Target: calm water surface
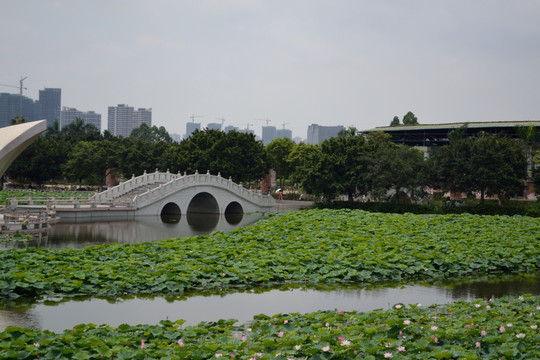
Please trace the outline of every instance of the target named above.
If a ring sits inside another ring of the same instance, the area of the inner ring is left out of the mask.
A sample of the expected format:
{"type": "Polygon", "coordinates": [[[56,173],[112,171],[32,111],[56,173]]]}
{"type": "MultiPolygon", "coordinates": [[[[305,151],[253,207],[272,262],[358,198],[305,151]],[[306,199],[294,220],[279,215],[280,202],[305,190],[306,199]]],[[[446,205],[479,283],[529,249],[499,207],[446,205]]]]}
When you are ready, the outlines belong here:
{"type": "Polygon", "coordinates": [[[94,219],[90,222],[61,222],[54,224],[45,236],[25,241],[0,242],[0,251],[12,248],[36,247],[47,248],[80,248],[92,245],[118,243],[136,243],[173,238],[183,238],[209,234],[214,231],[228,231],[253,224],[263,218],[260,214],[237,214],[233,215],[215,214],[188,214],[180,217],[172,217],[164,218],[151,216],[139,217],[135,220],[126,220],[94,219]]]}
{"type": "Polygon", "coordinates": [[[202,321],[216,321],[220,319],[235,319],[242,323],[250,321],[256,314],[305,313],[320,310],[368,311],[381,308],[386,309],[397,303],[430,305],[447,303],[459,300],[464,300],[497,298],[505,295],[514,296],[524,293],[540,295],[540,276],[524,279],[514,279],[495,282],[480,281],[443,286],[430,286],[414,285],[392,288],[368,289],[338,289],[329,291],[309,289],[277,289],[261,293],[245,292],[207,296],[195,296],[184,299],[170,300],[160,297],[151,299],[137,298],[114,302],[101,299],[95,299],[57,303],[43,302],[17,308],[5,306],[0,312],[0,331],[11,325],[29,328],[48,329],[57,333],[81,323],[106,324],[117,326],[124,323],[132,325],[143,324],[156,324],[165,319],[173,320],[182,319],[186,320],[186,325],[195,325],[202,321]]]}

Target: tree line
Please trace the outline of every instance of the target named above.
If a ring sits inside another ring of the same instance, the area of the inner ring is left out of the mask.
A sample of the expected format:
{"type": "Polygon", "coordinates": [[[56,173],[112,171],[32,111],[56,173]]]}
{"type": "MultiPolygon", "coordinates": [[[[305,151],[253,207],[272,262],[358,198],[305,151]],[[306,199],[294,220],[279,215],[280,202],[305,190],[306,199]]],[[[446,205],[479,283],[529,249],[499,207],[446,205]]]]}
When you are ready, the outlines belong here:
{"type": "Polygon", "coordinates": [[[540,140],[535,128],[519,129],[520,139],[509,138],[502,135],[480,134],[475,137],[464,137],[465,129],[459,129],[450,134],[450,144],[434,150],[428,159],[420,150],[391,142],[389,135],[381,132],[361,134],[353,127],[317,145],[297,144],[286,138],[275,139],[265,147],[253,134],[210,130],[196,131],[188,138],[175,143],[164,128],[143,124],[126,138],[113,136],[107,131],[102,134],[96,128],[79,119],[60,130],[57,123],[20,155],[6,172],[7,176],[23,183],[40,185],[52,181],[63,181],[82,184],[103,185],[108,175],[129,177],[153,170],[190,173],[207,171],[245,183],[263,179],[270,169],[275,169],[280,186],[294,183],[305,192],[331,200],[339,195],[346,195],[350,201],[360,196],[379,201],[422,198],[429,189],[467,193],[478,192],[483,196],[497,195],[503,199],[523,194],[525,179],[534,179],[536,189],[540,191],[540,140]]]}

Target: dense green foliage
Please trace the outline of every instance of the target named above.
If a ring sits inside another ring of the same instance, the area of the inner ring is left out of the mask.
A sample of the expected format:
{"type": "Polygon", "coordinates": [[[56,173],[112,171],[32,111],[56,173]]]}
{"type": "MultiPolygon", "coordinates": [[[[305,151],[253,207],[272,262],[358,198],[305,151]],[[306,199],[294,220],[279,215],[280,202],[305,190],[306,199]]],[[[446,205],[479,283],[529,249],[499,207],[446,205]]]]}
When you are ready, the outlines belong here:
{"type": "MultiPolygon", "coordinates": [[[[97,129],[78,118],[75,122],[60,130],[57,123],[20,155],[7,171],[7,176],[19,182],[40,185],[49,181],[54,181],[103,185],[107,176],[130,178],[153,170],[187,173],[210,171],[237,182],[253,182],[264,178],[271,167],[276,171],[280,187],[293,183],[299,187],[299,191],[331,200],[344,195],[351,201],[362,195],[379,201],[408,202],[422,198],[427,187],[456,192],[475,193],[485,196],[497,195],[503,201],[524,191],[524,180],[531,178],[540,189],[540,167],[535,157],[538,147],[538,135],[533,127],[516,129],[519,140],[500,136],[481,134],[466,138],[466,127],[454,130],[450,135],[450,145],[444,146],[427,161],[422,157],[420,152],[392,143],[388,134],[375,132],[359,135],[354,126],[342,132],[336,137],[328,139],[317,145],[296,144],[290,139],[276,139],[265,147],[254,135],[233,131],[228,133],[212,130],[197,131],[179,143],[173,143],[165,128],[149,127],[144,123],[127,138],[115,137],[106,130],[102,136],[97,129]]],[[[404,124],[416,124],[417,118],[410,112],[403,117],[404,124]]]]}
{"type": "Polygon", "coordinates": [[[276,176],[280,181],[280,186],[283,187],[283,179],[291,176],[292,171],[293,167],[289,161],[289,156],[292,151],[296,145],[291,139],[285,138],[277,138],[272,141],[266,146],[265,150],[267,155],[268,163],[269,167],[276,171],[276,176]]]}
{"type": "Polygon", "coordinates": [[[524,147],[521,142],[506,137],[491,135],[480,135],[482,136],[457,139],[443,147],[431,157],[434,180],[434,185],[444,191],[467,192],[473,192],[478,191],[483,199],[485,195],[497,195],[501,198],[517,195],[522,195],[524,189],[523,181],[527,176],[527,159],[524,147]]]}
{"type": "Polygon", "coordinates": [[[247,182],[264,178],[269,170],[267,166],[266,155],[262,141],[256,140],[254,134],[232,131],[227,133],[215,130],[194,131],[188,139],[183,140],[178,144],[172,145],[168,150],[166,158],[172,172],[179,172],[195,173],[195,171],[204,172],[209,171],[213,174],[220,172],[222,177],[231,177],[234,182],[247,182]]]}
{"type": "Polygon", "coordinates": [[[234,287],[251,287],[291,282],[296,283],[348,283],[363,284],[387,281],[418,280],[437,280],[487,274],[520,273],[535,273],[540,266],[540,219],[523,217],[456,215],[431,216],[383,214],[346,210],[312,210],[288,213],[261,221],[255,225],[229,232],[216,232],[208,236],[158,241],[149,243],[94,246],[82,249],[19,249],[0,252],[0,298],[93,295],[114,297],[139,294],[180,294],[192,290],[202,291],[234,287]]]}
{"type": "Polygon", "coordinates": [[[334,311],[322,311],[305,314],[278,314],[273,316],[259,315],[247,324],[236,325],[234,320],[201,323],[195,326],[182,327],[183,320],[174,321],[164,320],[158,325],[121,325],[115,328],[106,325],[82,324],[58,334],[48,331],[10,327],[0,333],[0,358],[5,359],[123,359],[206,359],[215,358],[262,359],[386,359],[531,359],[540,357],[538,324],[540,320],[540,297],[523,296],[510,299],[480,300],[438,306],[424,307],[419,304],[396,304],[388,311],[377,310],[365,313],[334,311]]]}
{"type": "Polygon", "coordinates": [[[154,125],[155,126],[149,127],[146,123],[142,123],[139,127],[132,130],[129,137],[135,139],[141,140],[145,142],[159,142],[164,141],[162,142],[172,143],[172,138],[163,126],[158,127],[154,125]]]}
{"type": "Polygon", "coordinates": [[[234,131],[227,133],[211,130],[199,131],[178,143],[173,143],[165,128],[149,127],[145,124],[133,130],[129,138],[113,137],[107,130],[102,136],[96,128],[79,120],[60,130],[57,124],[49,128],[45,136],[33,143],[17,158],[6,172],[7,176],[21,183],[41,185],[49,181],[84,183],[91,185],[103,185],[108,175],[138,176],[147,171],[167,171],[193,173],[197,170],[203,172],[209,170],[214,174],[220,172],[223,177],[232,177],[235,182],[250,182],[264,177],[268,171],[266,156],[262,142],[255,140],[254,135],[234,131]]]}

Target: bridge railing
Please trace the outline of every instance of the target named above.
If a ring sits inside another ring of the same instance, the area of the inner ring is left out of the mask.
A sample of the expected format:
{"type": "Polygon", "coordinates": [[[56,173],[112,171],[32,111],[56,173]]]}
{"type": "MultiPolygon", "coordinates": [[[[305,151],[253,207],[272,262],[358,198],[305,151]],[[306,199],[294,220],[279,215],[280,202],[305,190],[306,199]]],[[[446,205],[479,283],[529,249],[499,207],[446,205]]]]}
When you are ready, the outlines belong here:
{"type": "Polygon", "coordinates": [[[92,199],[96,201],[111,201],[137,189],[149,185],[160,183],[167,183],[181,176],[180,174],[173,174],[168,171],[166,172],[158,172],[156,168],[156,172],[152,173],[146,173],[146,171],[141,175],[136,177],[134,176],[130,179],[118,185],[100,193],[94,195],[92,199]]]}
{"type": "Polygon", "coordinates": [[[259,194],[245,188],[240,184],[235,183],[230,179],[223,178],[219,175],[212,175],[208,172],[205,174],[200,174],[196,172],[195,174],[178,177],[165,184],[159,186],[144,193],[136,195],[132,202],[132,206],[140,208],[150,204],[183,188],[195,185],[203,184],[207,185],[215,185],[228,190],[240,197],[246,200],[261,206],[270,205],[274,205],[275,201],[271,196],[259,194]]]}

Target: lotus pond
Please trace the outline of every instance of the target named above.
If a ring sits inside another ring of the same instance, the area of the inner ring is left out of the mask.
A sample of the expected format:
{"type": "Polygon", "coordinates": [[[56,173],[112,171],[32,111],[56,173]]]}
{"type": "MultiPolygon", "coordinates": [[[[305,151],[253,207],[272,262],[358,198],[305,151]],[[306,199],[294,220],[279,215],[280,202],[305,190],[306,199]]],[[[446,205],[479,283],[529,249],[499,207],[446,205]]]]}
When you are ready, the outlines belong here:
{"type": "MultiPolygon", "coordinates": [[[[496,277],[508,274],[536,274],[540,261],[539,251],[540,220],[524,217],[453,215],[431,216],[379,214],[345,210],[310,210],[275,216],[248,227],[227,232],[218,231],[206,236],[131,244],[98,245],[79,249],[22,249],[0,252],[0,295],[4,300],[28,298],[43,301],[50,299],[60,300],[84,296],[114,298],[145,295],[174,297],[219,291],[246,290],[280,285],[332,285],[338,287],[353,284],[375,284],[389,281],[407,283],[422,281],[430,283],[481,276],[496,277]]],[[[191,326],[181,326],[182,321],[163,320],[160,325],[80,325],[59,334],[47,331],[8,327],[0,334],[0,356],[9,357],[15,353],[20,358],[50,357],[97,358],[207,358],[211,357],[272,358],[300,358],[530,358],[538,357],[539,336],[536,329],[540,307],[538,296],[525,295],[506,299],[474,300],[430,307],[400,304],[389,309],[358,313],[351,311],[317,311],[305,314],[260,315],[242,325],[237,325],[235,320],[212,321],[191,326]]]]}

